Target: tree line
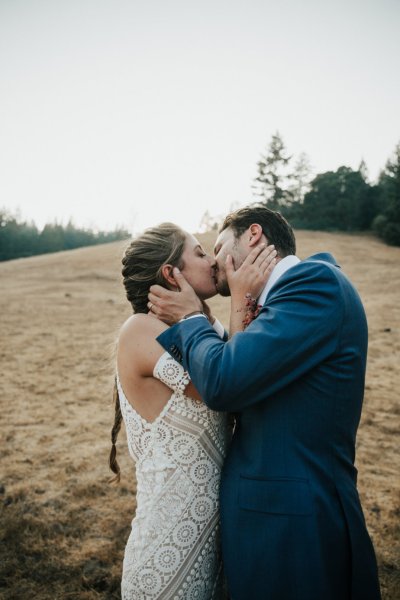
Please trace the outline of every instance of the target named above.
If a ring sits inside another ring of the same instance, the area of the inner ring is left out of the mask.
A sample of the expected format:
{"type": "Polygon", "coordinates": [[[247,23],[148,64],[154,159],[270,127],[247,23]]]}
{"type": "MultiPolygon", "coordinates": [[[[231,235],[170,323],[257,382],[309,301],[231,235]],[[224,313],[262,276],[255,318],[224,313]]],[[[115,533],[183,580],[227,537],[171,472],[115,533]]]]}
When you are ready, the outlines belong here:
{"type": "Polygon", "coordinates": [[[257,172],[252,189],[260,204],[281,212],[295,228],[322,230],[335,230],[352,232],[372,230],[387,243],[393,245],[400,245],[400,142],[396,147],[393,153],[382,170],[376,183],[369,183],[366,164],[362,160],[357,171],[343,165],[336,170],[318,174],[312,179],[309,159],[303,152],[295,162],[288,153],[283,140],[278,132],[272,138],[265,153],[261,155],[256,168],[257,172]]]}
{"type": "Polygon", "coordinates": [[[80,247],[106,243],[129,238],[130,234],[127,230],[118,228],[110,232],[100,231],[96,233],[92,230],[75,227],[71,221],[65,226],[56,223],[52,224],[46,224],[41,232],[33,222],[26,222],[4,209],[0,209],[0,262],[11,259],[72,249],[80,247]]]}

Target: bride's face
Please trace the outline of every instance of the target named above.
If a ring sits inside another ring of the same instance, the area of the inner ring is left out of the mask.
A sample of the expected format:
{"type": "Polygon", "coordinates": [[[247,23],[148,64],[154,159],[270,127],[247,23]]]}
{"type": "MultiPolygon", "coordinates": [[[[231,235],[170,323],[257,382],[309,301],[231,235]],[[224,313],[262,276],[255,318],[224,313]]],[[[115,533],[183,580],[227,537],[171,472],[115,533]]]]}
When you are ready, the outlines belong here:
{"type": "Polygon", "coordinates": [[[193,288],[200,299],[206,300],[206,299],[216,295],[215,265],[216,263],[214,258],[207,254],[194,236],[190,234],[187,234],[184,250],[182,255],[183,265],[181,271],[188,282],[193,288]]]}

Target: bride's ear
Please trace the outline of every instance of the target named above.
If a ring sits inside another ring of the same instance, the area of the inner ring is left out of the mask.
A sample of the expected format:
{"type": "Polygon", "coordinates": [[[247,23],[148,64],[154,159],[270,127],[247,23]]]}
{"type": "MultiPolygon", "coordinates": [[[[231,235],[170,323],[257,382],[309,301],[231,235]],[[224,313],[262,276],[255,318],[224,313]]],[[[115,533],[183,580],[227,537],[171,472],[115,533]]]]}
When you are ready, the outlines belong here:
{"type": "Polygon", "coordinates": [[[169,289],[176,289],[177,285],[173,275],[173,266],[170,264],[164,264],[161,269],[161,273],[169,289]]]}

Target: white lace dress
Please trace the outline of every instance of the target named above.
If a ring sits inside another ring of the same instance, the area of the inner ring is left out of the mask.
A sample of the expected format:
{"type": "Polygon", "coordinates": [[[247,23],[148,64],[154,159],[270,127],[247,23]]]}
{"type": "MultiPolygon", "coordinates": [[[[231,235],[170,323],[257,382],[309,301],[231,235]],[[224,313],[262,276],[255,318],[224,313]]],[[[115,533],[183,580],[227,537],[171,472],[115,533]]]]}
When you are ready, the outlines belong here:
{"type": "Polygon", "coordinates": [[[219,487],[221,470],[231,436],[231,427],[226,414],[213,412],[203,403],[185,395],[185,389],[190,380],[188,373],[168,353],[164,353],[154,368],[154,375],[174,391],[162,412],[154,422],[149,423],[138,414],[128,402],[118,380],[119,401],[126,428],[129,451],[136,464],[137,490],[137,509],[125,551],[122,582],[122,600],[152,599],[173,600],[221,600],[228,597],[224,590],[220,546],[219,511],[219,487]]]}

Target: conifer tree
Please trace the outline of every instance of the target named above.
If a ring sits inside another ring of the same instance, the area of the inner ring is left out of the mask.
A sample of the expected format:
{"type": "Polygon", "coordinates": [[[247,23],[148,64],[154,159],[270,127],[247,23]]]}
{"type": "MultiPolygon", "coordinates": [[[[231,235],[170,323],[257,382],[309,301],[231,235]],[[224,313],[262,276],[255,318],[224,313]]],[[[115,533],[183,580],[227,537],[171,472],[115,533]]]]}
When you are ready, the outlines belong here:
{"type": "Polygon", "coordinates": [[[260,203],[273,210],[278,210],[280,207],[289,205],[293,200],[293,195],[290,189],[290,184],[292,177],[289,170],[289,164],[292,157],[288,154],[283,140],[278,131],[273,135],[266,154],[261,155],[260,159],[257,163],[257,174],[252,187],[254,195],[260,197],[260,203]]]}

